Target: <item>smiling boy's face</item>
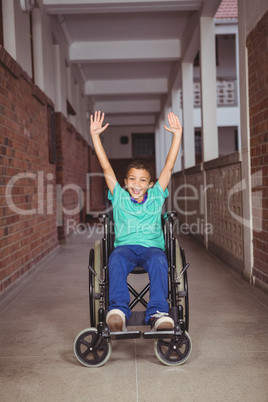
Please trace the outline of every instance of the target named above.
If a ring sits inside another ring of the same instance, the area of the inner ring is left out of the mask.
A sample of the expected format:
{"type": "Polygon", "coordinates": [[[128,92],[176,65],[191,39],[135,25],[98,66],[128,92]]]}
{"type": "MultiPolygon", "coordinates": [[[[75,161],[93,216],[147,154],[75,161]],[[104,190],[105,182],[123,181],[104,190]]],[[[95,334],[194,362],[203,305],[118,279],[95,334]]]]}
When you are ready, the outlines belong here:
{"type": "Polygon", "coordinates": [[[149,181],[151,180],[150,175],[148,171],[144,169],[141,169],[131,168],[128,173],[127,179],[125,179],[125,184],[129,193],[130,193],[131,197],[137,201],[138,203],[142,202],[145,194],[146,194],[147,190],[153,186],[153,182],[149,181]]]}

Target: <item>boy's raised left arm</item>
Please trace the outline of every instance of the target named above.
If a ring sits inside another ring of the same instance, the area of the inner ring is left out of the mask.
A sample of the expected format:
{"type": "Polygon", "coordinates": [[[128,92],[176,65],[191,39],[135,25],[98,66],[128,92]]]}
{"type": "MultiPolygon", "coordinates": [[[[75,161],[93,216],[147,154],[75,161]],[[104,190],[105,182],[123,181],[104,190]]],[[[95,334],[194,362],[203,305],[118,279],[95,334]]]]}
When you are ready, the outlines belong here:
{"type": "Polygon", "coordinates": [[[167,116],[170,128],[165,125],[164,126],[165,129],[171,133],[173,133],[173,138],[171,146],[163,169],[158,180],[159,183],[164,192],[169,183],[174,165],[176,160],[181,142],[182,134],[182,127],[180,122],[178,118],[175,114],[171,112],[167,116]]]}

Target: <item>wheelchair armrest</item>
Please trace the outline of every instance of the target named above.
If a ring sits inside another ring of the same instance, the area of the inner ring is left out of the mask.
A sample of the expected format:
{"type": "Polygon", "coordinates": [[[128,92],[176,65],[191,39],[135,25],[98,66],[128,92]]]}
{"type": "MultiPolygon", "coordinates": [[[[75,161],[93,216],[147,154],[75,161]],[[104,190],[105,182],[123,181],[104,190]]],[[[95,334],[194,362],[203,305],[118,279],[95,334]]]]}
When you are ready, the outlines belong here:
{"type": "Polygon", "coordinates": [[[166,213],[162,215],[162,218],[165,220],[163,221],[168,221],[170,218],[173,222],[177,217],[177,212],[175,211],[170,211],[166,212],[166,213]]]}

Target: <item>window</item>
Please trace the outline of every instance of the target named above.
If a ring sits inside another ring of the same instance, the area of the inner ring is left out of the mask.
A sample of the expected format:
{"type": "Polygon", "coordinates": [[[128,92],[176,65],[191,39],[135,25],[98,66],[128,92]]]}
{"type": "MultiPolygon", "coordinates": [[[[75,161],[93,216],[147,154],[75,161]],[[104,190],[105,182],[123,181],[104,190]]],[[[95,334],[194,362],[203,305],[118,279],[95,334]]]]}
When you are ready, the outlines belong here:
{"type": "Polygon", "coordinates": [[[135,158],[154,157],[155,155],[155,146],[154,133],[145,133],[143,134],[132,134],[132,141],[133,157],[135,158]]]}
{"type": "Polygon", "coordinates": [[[202,161],[202,138],[201,131],[195,131],[195,161],[196,165],[201,163],[202,161]]]}
{"type": "Polygon", "coordinates": [[[76,114],[76,113],[70,102],[69,102],[67,98],[66,103],[67,112],[68,116],[75,116],[76,114]]]}

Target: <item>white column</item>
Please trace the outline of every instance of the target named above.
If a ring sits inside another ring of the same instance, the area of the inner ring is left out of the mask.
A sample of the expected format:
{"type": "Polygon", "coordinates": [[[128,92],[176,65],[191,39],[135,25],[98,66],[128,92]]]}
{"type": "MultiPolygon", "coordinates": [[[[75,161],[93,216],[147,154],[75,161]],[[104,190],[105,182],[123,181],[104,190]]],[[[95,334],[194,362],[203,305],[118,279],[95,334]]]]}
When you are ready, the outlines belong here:
{"type": "Polygon", "coordinates": [[[7,0],[3,0],[2,4],[3,22],[3,31],[5,48],[10,55],[16,60],[17,59],[16,44],[15,18],[14,1],[7,0]]]}
{"type": "Polygon", "coordinates": [[[81,106],[80,102],[81,98],[79,84],[77,83],[75,83],[75,109],[76,115],[74,116],[75,118],[75,123],[76,129],[77,129],[80,134],[81,132],[81,118],[80,120],[79,115],[81,112],[81,106]]]}
{"type": "Polygon", "coordinates": [[[194,128],[194,118],[193,109],[194,105],[193,100],[193,63],[182,63],[182,79],[183,113],[183,130],[184,168],[185,169],[195,165],[195,151],[194,128]]]}
{"type": "Polygon", "coordinates": [[[159,136],[160,154],[160,164],[159,168],[160,170],[159,174],[160,174],[163,168],[165,163],[166,157],[165,148],[166,150],[165,141],[165,131],[164,126],[165,122],[163,117],[160,121],[160,127],[159,125],[160,132],[159,136]]]}
{"type": "MultiPolygon", "coordinates": [[[[240,91],[239,72],[239,44],[238,31],[238,27],[236,27],[235,40],[236,38],[235,42],[236,64],[236,69],[237,87],[237,106],[240,110],[240,91]]],[[[241,150],[241,135],[240,122],[239,120],[237,136],[238,136],[238,150],[241,150]]]]}
{"type": "Polygon", "coordinates": [[[43,55],[44,57],[43,46],[42,21],[42,16],[40,8],[34,8],[32,12],[33,20],[33,43],[34,49],[33,53],[34,59],[34,74],[35,84],[38,85],[41,90],[45,91],[44,76],[45,78],[44,67],[44,62],[43,55]]]}
{"type": "Polygon", "coordinates": [[[248,33],[246,29],[247,15],[245,1],[238,1],[239,35],[239,56],[240,66],[239,70],[240,90],[240,113],[241,135],[241,147],[242,161],[241,166],[242,180],[247,184],[246,188],[242,191],[243,213],[243,218],[246,223],[243,227],[244,243],[244,276],[249,282],[254,283],[254,279],[252,274],[253,260],[253,232],[252,209],[252,200],[251,187],[252,189],[251,174],[250,147],[249,111],[248,74],[248,57],[246,43],[246,38],[248,33]]]}
{"type": "MultiPolygon", "coordinates": [[[[183,125],[182,119],[182,115],[181,100],[180,101],[181,94],[179,89],[173,89],[171,95],[171,102],[172,106],[171,108],[174,114],[175,114],[178,116],[181,123],[183,125]]],[[[175,163],[174,170],[172,171],[177,172],[182,170],[182,144],[181,144],[177,158],[175,163]]]]}
{"type": "Polygon", "coordinates": [[[156,173],[156,177],[158,178],[161,172],[160,169],[160,149],[161,151],[160,144],[160,133],[159,122],[155,130],[155,155],[156,173]]]}
{"type": "Polygon", "coordinates": [[[216,72],[215,49],[215,38],[214,19],[209,17],[200,17],[200,38],[201,42],[200,47],[200,52],[201,56],[200,61],[201,72],[202,108],[202,127],[203,149],[203,161],[206,161],[217,158],[219,153],[218,146],[217,112],[216,85],[216,72]]]}
{"type": "Polygon", "coordinates": [[[56,45],[53,45],[54,55],[54,69],[55,75],[54,73],[55,93],[55,111],[58,112],[63,112],[65,111],[62,98],[62,87],[61,76],[60,55],[60,47],[58,44],[54,44],[56,45]]]}
{"type": "Polygon", "coordinates": [[[72,87],[71,82],[72,84],[71,68],[68,66],[65,67],[66,75],[67,98],[68,100],[72,105],[72,87]]]}

